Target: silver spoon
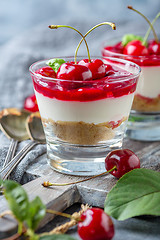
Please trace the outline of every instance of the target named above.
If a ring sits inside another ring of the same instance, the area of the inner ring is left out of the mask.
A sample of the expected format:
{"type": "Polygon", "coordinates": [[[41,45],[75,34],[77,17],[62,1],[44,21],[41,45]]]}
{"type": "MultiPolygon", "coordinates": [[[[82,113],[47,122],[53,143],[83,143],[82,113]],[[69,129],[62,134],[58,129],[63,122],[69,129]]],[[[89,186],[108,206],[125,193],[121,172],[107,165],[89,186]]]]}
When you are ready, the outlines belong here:
{"type": "Polygon", "coordinates": [[[9,139],[11,139],[10,145],[2,168],[4,168],[8,163],[14,157],[18,142],[21,141],[28,139],[29,139],[29,135],[28,134],[25,126],[26,120],[30,113],[29,112],[25,110],[21,110],[16,108],[6,108],[8,109],[3,109],[0,113],[0,128],[9,139]]]}
{"type": "Polygon", "coordinates": [[[26,127],[28,134],[33,141],[27,144],[12,160],[4,167],[0,173],[0,175],[1,179],[5,180],[9,175],[12,171],[23,158],[34,146],[40,143],[45,143],[45,137],[41,120],[39,113],[32,113],[26,120],[26,127]]]}
{"type": "Polygon", "coordinates": [[[45,134],[44,133],[43,126],[41,120],[40,113],[38,112],[36,112],[31,114],[27,117],[26,122],[26,126],[27,132],[31,140],[36,141],[39,143],[43,143],[42,144],[46,142],[45,134]]]}

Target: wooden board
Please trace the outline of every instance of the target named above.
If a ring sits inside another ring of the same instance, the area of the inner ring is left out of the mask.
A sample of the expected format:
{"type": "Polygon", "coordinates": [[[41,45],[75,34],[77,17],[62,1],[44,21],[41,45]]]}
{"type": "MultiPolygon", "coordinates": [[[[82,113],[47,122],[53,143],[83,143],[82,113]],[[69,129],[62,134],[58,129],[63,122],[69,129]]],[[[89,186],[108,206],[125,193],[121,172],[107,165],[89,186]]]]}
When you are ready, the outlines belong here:
{"type": "MultiPolygon", "coordinates": [[[[69,186],[45,188],[41,185],[44,181],[49,181],[57,183],[76,181],[85,178],[83,177],[77,177],[65,175],[58,173],[54,171],[47,165],[46,160],[46,155],[42,155],[27,171],[27,174],[35,178],[36,179],[22,186],[26,189],[30,199],[32,199],[36,196],[39,196],[47,208],[54,209],[58,211],[63,211],[74,203],[78,202],[83,203],[87,203],[91,206],[103,207],[105,199],[107,194],[117,181],[112,175],[107,175],[96,178],[89,181],[69,186]]],[[[125,140],[124,144],[124,148],[128,148],[133,150],[139,157],[141,161],[141,166],[149,168],[160,171],[160,142],[150,143],[143,143],[129,140],[125,140]]],[[[14,233],[17,229],[17,222],[10,217],[6,217],[1,219],[0,220],[0,239],[1,239],[14,233]]],[[[3,196],[0,196],[0,213],[8,209],[7,203],[3,196]]],[[[50,214],[47,214],[41,223],[40,227],[44,226],[48,222],[53,219],[54,216],[50,214]]]]}

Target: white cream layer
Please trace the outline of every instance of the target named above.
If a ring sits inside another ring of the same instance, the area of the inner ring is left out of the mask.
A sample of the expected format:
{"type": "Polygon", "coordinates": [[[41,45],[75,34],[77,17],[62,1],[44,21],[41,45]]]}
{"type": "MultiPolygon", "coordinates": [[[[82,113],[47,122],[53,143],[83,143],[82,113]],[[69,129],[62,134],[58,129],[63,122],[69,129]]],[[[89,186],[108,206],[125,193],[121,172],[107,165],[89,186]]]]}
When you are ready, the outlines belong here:
{"type": "Polygon", "coordinates": [[[141,67],[142,72],[141,72],[137,87],[136,92],[136,94],[139,94],[145,97],[151,98],[155,98],[159,96],[157,95],[160,95],[160,66],[153,66],[149,67],[147,66],[143,66],[145,67],[141,67]]]}
{"type": "Polygon", "coordinates": [[[125,95],[121,97],[115,98],[110,98],[99,100],[87,102],[70,101],[66,101],[58,100],[54,98],[52,99],[45,96],[35,91],[36,96],[39,107],[40,113],[42,118],[47,119],[51,119],[55,121],[82,121],[88,123],[94,123],[96,124],[111,121],[116,121],[120,120],[124,117],[128,117],[132,103],[133,99],[133,94],[125,95]]]}

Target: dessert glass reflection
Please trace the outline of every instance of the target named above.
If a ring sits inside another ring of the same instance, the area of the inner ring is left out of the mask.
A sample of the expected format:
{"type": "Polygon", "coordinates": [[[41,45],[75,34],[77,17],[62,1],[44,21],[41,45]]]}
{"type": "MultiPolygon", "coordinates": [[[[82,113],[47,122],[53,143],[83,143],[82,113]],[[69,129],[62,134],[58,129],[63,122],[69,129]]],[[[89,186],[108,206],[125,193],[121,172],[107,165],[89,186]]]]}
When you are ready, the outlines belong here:
{"type": "Polygon", "coordinates": [[[114,57],[131,61],[137,64],[141,67],[141,72],[134,98],[134,99],[128,123],[126,132],[127,136],[133,139],[145,141],[153,141],[160,140],[160,55],[156,55],[136,56],[126,55],[122,53],[119,47],[121,42],[117,40],[121,38],[117,38],[115,39],[110,39],[103,44],[102,51],[102,56],[107,57],[114,57]],[[111,44],[113,47],[107,47],[111,44]],[[113,50],[114,45],[115,47],[113,50]]]}
{"type": "MultiPolygon", "coordinates": [[[[140,67],[134,63],[120,59],[110,58],[102,58],[106,71],[106,76],[100,79],[81,81],[66,80],[42,76],[39,72],[39,69],[43,69],[46,65],[47,60],[43,60],[35,63],[29,68],[32,79],[39,109],[41,116],[46,138],[48,162],[53,169],[63,173],[74,175],[95,175],[105,171],[104,161],[107,153],[113,149],[121,148],[127,121],[130,111],[140,72],[140,67]]],[[[67,62],[74,62],[74,57],[62,58],[67,62]]]]}

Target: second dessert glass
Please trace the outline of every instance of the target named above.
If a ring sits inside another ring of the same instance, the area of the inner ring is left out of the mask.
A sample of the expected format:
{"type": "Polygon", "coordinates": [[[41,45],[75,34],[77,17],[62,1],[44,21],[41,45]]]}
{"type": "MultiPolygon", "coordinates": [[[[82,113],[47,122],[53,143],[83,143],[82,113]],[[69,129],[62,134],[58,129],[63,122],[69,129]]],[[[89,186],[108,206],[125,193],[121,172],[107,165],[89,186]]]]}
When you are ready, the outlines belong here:
{"type": "MultiPolygon", "coordinates": [[[[134,63],[124,60],[113,58],[101,58],[108,69],[108,76],[100,79],[84,81],[63,80],[61,79],[45,77],[35,72],[46,65],[47,60],[43,60],[35,63],[29,68],[32,79],[39,109],[41,116],[47,143],[47,149],[48,161],[51,167],[55,170],[66,174],[86,176],[98,174],[105,171],[104,161],[108,152],[114,149],[121,148],[127,121],[130,111],[140,71],[140,67],[134,63]]],[[[66,62],[70,62],[74,61],[74,57],[63,58],[66,62]]],[[[80,57],[77,61],[84,59],[88,57],[80,57]]]]}
{"type": "Polygon", "coordinates": [[[137,64],[141,67],[141,72],[133,102],[131,113],[129,119],[126,133],[128,137],[133,139],[145,141],[155,141],[160,140],[160,55],[136,56],[127,55],[109,50],[108,46],[116,46],[117,43],[121,41],[122,38],[118,37],[115,39],[109,39],[103,44],[102,49],[102,56],[107,57],[114,57],[131,61],[137,64]]]}

